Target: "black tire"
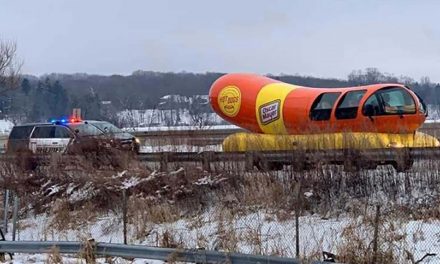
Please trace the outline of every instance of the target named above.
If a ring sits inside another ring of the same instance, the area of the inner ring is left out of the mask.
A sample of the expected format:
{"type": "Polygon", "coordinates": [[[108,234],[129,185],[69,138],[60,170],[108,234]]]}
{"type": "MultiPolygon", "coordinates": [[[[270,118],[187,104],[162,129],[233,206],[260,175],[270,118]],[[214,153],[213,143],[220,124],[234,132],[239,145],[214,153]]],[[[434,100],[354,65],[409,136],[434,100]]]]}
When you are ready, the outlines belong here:
{"type": "Polygon", "coordinates": [[[414,161],[412,160],[399,160],[397,161],[393,161],[391,164],[397,172],[405,172],[411,169],[413,165],[414,161]]]}
{"type": "Polygon", "coordinates": [[[284,166],[285,165],[281,162],[269,162],[268,165],[268,169],[272,171],[274,171],[283,170],[284,166]]]}

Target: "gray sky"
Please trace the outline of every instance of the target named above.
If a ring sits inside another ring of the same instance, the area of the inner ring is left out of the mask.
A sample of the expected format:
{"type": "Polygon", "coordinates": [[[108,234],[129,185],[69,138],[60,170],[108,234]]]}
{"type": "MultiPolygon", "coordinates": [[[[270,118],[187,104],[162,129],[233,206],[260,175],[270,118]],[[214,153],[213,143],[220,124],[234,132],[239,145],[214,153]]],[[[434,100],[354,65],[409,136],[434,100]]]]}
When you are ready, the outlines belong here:
{"type": "Polygon", "coordinates": [[[430,76],[432,81],[440,82],[440,1],[363,1],[295,1],[217,0],[184,1],[72,0],[0,0],[0,38],[17,41],[19,56],[24,60],[24,73],[41,74],[54,72],[69,73],[81,72],[104,74],[129,74],[135,70],[204,72],[208,71],[300,74],[327,77],[345,78],[352,70],[376,67],[385,72],[413,77],[430,76]]]}

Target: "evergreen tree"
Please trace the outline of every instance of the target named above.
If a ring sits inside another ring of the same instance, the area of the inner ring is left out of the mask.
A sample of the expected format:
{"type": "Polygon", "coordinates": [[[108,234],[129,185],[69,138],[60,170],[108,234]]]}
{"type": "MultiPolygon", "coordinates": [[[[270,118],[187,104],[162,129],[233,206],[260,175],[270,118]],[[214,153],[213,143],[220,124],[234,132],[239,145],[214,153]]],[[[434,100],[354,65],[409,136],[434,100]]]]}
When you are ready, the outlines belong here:
{"type": "Polygon", "coordinates": [[[28,79],[26,78],[24,78],[21,84],[21,86],[23,93],[27,96],[28,96],[32,88],[28,79]]]}
{"type": "Polygon", "coordinates": [[[53,105],[51,105],[51,113],[56,116],[58,117],[60,116],[67,115],[69,111],[68,110],[68,104],[69,102],[67,94],[65,90],[62,86],[59,81],[57,81],[52,85],[50,86],[50,90],[53,95],[53,105]]]}

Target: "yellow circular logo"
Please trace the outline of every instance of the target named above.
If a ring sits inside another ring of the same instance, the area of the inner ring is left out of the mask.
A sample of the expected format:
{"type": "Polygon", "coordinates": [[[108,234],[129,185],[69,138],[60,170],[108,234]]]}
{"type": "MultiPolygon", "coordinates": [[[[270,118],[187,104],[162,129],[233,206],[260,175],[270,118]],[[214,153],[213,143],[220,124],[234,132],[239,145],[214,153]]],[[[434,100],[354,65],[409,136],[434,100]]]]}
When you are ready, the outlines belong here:
{"type": "Polygon", "coordinates": [[[218,98],[218,104],[222,112],[227,116],[231,117],[235,117],[238,113],[240,109],[241,103],[241,95],[240,91],[237,87],[233,86],[227,86],[220,91],[218,98]]]}

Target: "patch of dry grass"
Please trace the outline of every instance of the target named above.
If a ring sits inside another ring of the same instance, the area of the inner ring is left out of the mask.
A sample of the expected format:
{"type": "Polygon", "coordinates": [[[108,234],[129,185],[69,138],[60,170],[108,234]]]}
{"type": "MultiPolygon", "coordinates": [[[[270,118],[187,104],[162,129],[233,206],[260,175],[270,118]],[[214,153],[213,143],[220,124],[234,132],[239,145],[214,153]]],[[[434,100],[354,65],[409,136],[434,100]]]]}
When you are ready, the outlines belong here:
{"type": "MultiPolygon", "coordinates": [[[[76,229],[96,220],[98,216],[110,212],[120,217],[123,206],[127,206],[128,223],[132,228],[132,237],[128,241],[145,241],[152,238],[160,246],[182,248],[189,243],[184,238],[173,235],[173,229],[157,230],[155,226],[186,219],[188,230],[195,230],[195,244],[200,247],[236,252],[240,250],[242,242],[246,244],[252,253],[260,254],[293,255],[290,247],[285,245],[283,240],[263,228],[263,221],[285,222],[294,220],[295,205],[300,202],[300,215],[315,214],[325,218],[343,216],[355,219],[345,227],[336,248],[340,261],[347,263],[370,263],[372,259],[372,230],[371,204],[380,203],[386,212],[382,218],[378,251],[376,255],[377,263],[399,263],[405,253],[405,234],[400,234],[396,219],[405,220],[423,220],[440,219],[440,208],[431,205],[440,203],[440,163],[435,161],[417,162],[412,170],[406,173],[397,173],[389,166],[375,170],[346,172],[339,166],[319,164],[314,170],[299,172],[287,165],[282,171],[257,171],[243,172],[238,164],[229,167],[234,169],[209,173],[196,166],[183,166],[172,172],[160,172],[148,170],[143,164],[128,157],[122,157],[117,169],[109,161],[105,166],[97,167],[91,156],[89,161],[82,156],[53,156],[49,163],[30,171],[6,162],[0,163],[0,186],[9,188],[20,194],[23,207],[21,212],[46,213],[52,217],[47,226],[54,230],[76,229]],[[239,231],[236,227],[237,219],[256,212],[266,212],[266,219],[261,219],[255,224],[245,226],[239,231]],[[214,233],[207,234],[201,230],[208,223],[200,216],[209,211],[213,211],[211,220],[216,223],[214,233]],[[127,205],[123,205],[123,191],[128,196],[127,205]],[[293,193],[299,189],[299,198],[293,193]]],[[[320,249],[302,253],[304,258],[316,259],[320,257],[320,249]]],[[[108,233],[121,222],[115,221],[114,226],[108,225],[108,233]]],[[[413,239],[422,239],[423,234],[417,233],[413,239]]],[[[322,246],[323,242],[317,237],[315,243],[322,246]]]]}

